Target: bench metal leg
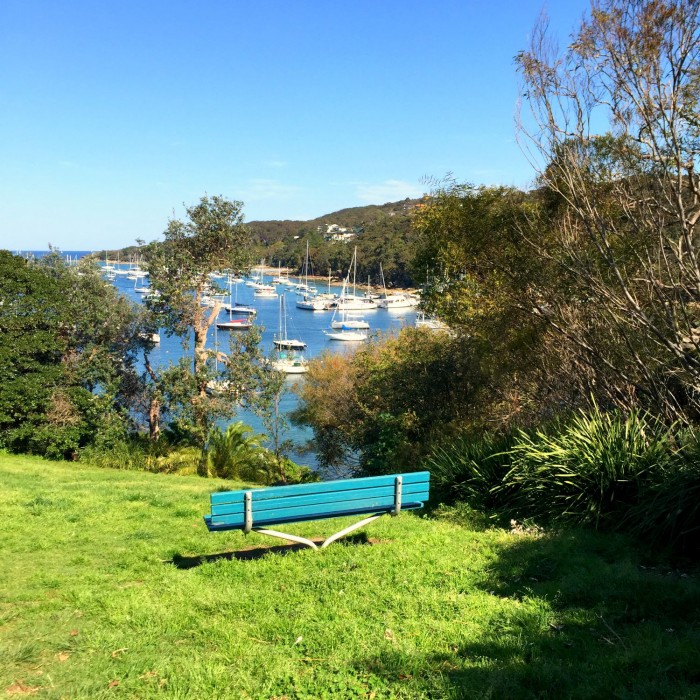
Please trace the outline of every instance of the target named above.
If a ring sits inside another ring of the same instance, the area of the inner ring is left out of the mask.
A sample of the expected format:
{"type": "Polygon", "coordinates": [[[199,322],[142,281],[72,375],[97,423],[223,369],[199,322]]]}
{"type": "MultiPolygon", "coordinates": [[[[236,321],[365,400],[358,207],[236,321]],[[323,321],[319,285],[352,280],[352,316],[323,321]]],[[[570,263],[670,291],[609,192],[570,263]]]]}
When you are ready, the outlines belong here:
{"type": "Polygon", "coordinates": [[[319,546],[310,539],[273,530],[261,528],[251,528],[254,532],[284,539],[306,545],[315,550],[322,549],[326,547],[333,542],[341,538],[371,522],[381,517],[386,514],[382,513],[370,516],[341,530],[330,536],[319,546]]]}
{"type": "Polygon", "coordinates": [[[345,536],[351,532],[375,520],[384,514],[379,514],[377,515],[373,515],[347,527],[329,537],[322,543],[321,548],[324,548],[333,542],[345,536]]]}
{"type": "Polygon", "coordinates": [[[314,549],[318,549],[318,546],[312,541],[306,538],[273,530],[253,528],[253,531],[257,533],[268,535],[295,542],[309,546],[314,549]]]}

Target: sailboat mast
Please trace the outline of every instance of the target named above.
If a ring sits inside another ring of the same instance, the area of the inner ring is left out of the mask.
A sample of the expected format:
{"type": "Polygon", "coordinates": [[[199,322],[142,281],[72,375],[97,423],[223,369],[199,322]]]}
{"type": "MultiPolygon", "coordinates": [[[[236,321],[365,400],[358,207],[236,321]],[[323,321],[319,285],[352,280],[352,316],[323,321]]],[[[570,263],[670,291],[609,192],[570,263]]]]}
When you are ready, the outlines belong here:
{"type": "Polygon", "coordinates": [[[353,257],[353,297],[357,296],[356,295],[356,271],[357,263],[356,259],[357,249],[355,246],[353,257]]]}

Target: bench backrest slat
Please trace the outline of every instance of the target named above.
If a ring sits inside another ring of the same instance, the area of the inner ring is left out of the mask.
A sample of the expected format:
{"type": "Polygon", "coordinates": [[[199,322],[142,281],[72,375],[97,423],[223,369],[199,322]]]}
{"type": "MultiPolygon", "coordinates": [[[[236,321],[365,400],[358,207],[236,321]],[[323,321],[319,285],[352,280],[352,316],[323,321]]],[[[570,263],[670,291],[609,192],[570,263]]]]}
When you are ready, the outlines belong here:
{"type": "Polygon", "coordinates": [[[409,483],[429,483],[429,472],[413,472],[405,474],[369,477],[283,486],[278,486],[270,488],[258,488],[211,493],[211,500],[212,506],[223,503],[243,502],[243,494],[249,490],[253,492],[255,501],[260,501],[310,493],[317,493],[332,492],[339,493],[346,490],[353,490],[363,488],[371,488],[384,485],[394,486],[396,476],[402,476],[404,487],[409,483]]]}
{"type": "MultiPolygon", "coordinates": [[[[257,492],[253,491],[253,504],[255,513],[261,513],[265,511],[282,507],[315,506],[321,508],[326,504],[332,504],[340,501],[344,502],[361,501],[382,497],[394,498],[394,485],[343,491],[339,494],[331,492],[315,493],[291,496],[281,499],[256,500],[257,492]]],[[[428,494],[428,485],[423,483],[404,485],[403,492],[403,499],[416,501],[427,500],[428,494]]],[[[231,514],[243,512],[243,505],[241,501],[232,503],[224,503],[217,505],[212,505],[211,512],[214,516],[231,514]]]]}
{"type": "Polygon", "coordinates": [[[207,517],[207,525],[211,528],[233,529],[243,527],[245,521],[244,496],[249,490],[252,494],[252,506],[253,526],[316,519],[324,517],[335,517],[345,514],[391,511],[395,504],[395,487],[397,475],[402,477],[402,507],[408,509],[420,507],[429,497],[429,472],[415,472],[407,474],[371,477],[277,487],[213,493],[211,497],[211,515],[207,517]]]}
{"type": "MultiPolygon", "coordinates": [[[[253,513],[253,526],[258,527],[266,524],[283,523],[304,520],[319,519],[323,517],[337,517],[345,513],[363,513],[386,512],[391,510],[394,502],[392,498],[383,498],[370,501],[356,502],[338,502],[334,504],[327,504],[322,510],[314,506],[305,506],[294,508],[282,508],[278,510],[269,510],[262,513],[253,513]]],[[[244,519],[239,513],[221,516],[211,516],[211,526],[243,527],[244,519]]],[[[421,507],[425,501],[404,503],[401,509],[408,509],[421,507]]]]}

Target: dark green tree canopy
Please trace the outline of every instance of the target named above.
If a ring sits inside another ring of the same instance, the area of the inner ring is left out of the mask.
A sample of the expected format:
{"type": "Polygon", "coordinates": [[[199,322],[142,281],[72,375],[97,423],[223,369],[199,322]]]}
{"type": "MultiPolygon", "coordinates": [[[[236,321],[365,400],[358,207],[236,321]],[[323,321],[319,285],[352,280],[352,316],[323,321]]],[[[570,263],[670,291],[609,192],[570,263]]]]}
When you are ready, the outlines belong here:
{"type": "Polygon", "coordinates": [[[33,263],[0,250],[0,432],[2,444],[13,450],[35,452],[54,457],[67,456],[94,439],[97,434],[115,425],[124,427],[127,398],[123,392],[124,380],[132,371],[137,332],[136,317],[129,302],[87,266],[79,269],[68,268],[57,253],[33,263]]]}

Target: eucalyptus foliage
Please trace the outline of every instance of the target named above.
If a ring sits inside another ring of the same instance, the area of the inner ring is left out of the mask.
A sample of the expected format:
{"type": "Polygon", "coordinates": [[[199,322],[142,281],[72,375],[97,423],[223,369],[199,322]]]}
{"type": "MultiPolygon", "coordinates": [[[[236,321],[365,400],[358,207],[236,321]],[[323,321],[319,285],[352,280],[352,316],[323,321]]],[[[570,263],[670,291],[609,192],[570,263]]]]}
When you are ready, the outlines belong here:
{"type": "Polygon", "coordinates": [[[75,457],[80,448],[97,440],[110,441],[124,435],[131,428],[127,408],[138,334],[138,318],[131,304],[86,263],[79,268],[69,267],[56,251],[40,261],[31,262],[0,250],[0,444],[15,451],[27,451],[54,458],[75,457]]]}

